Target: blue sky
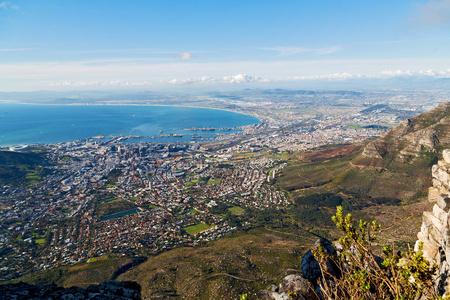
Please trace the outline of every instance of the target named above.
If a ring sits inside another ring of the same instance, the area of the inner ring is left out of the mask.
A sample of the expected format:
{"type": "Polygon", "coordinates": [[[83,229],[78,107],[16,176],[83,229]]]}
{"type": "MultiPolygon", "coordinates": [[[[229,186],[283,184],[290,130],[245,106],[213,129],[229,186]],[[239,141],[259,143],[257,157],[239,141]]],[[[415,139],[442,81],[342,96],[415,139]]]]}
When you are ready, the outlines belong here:
{"type": "Polygon", "coordinates": [[[433,0],[411,1],[400,0],[356,1],[311,0],[297,1],[191,1],[187,0],[171,1],[94,1],[0,0],[0,91],[103,89],[133,88],[138,89],[155,89],[174,86],[211,87],[222,85],[271,86],[304,83],[311,81],[341,81],[363,79],[404,78],[450,78],[450,0],[433,0]]]}

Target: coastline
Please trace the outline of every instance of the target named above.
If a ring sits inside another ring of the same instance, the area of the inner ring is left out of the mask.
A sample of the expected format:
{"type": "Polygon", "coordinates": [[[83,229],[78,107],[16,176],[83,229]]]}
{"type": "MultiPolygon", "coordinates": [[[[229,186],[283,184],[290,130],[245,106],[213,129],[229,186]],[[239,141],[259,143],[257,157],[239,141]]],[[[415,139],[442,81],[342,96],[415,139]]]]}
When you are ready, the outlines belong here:
{"type": "MultiPolygon", "coordinates": [[[[193,125],[185,122],[183,125],[183,118],[180,117],[180,112],[174,114],[174,120],[180,119],[180,127],[165,127],[164,121],[160,128],[160,132],[165,131],[169,131],[186,130],[190,128],[206,128],[211,126],[211,128],[217,128],[233,127],[235,131],[242,130],[242,127],[262,123],[261,119],[256,116],[240,111],[235,111],[228,109],[205,107],[196,106],[174,105],[149,104],[123,103],[97,103],[93,104],[73,103],[62,104],[44,103],[16,102],[3,102],[6,106],[10,105],[12,106],[16,105],[26,107],[38,106],[42,107],[49,106],[54,107],[53,110],[57,110],[60,107],[72,107],[91,106],[100,111],[102,106],[116,107],[128,107],[132,109],[142,107],[148,108],[143,113],[151,111],[151,107],[156,107],[172,109],[179,108],[193,109],[202,111],[196,113],[199,115],[213,115],[207,110],[230,113],[246,117],[251,118],[247,124],[243,125],[239,125],[239,121],[234,126],[233,120],[229,125],[212,123],[211,125],[199,124],[192,121],[202,119],[197,116],[190,121],[193,125]]],[[[34,139],[19,135],[21,138],[14,139],[12,134],[13,130],[7,135],[3,141],[0,141],[0,148],[5,148],[25,144],[31,145],[48,144],[72,141],[83,139],[89,139],[100,136],[112,138],[123,133],[125,135],[141,135],[140,141],[145,142],[173,143],[174,142],[197,142],[206,141],[206,139],[214,140],[216,137],[211,137],[206,136],[204,140],[185,139],[181,140],[175,133],[176,140],[172,140],[172,136],[162,137],[157,140],[148,140],[148,137],[160,137],[155,132],[140,134],[131,133],[132,129],[126,122],[122,128],[109,131],[95,131],[93,126],[92,134],[87,134],[81,137],[78,134],[71,137],[68,133],[69,139],[53,137],[53,131],[44,132],[44,135],[49,134],[50,139],[34,139]]],[[[135,126],[149,125],[152,126],[152,122],[142,123],[135,126]]],[[[229,134],[218,129],[215,133],[222,134],[229,134]]],[[[108,121],[104,121],[103,124],[109,124],[108,121]]],[[[116,108],[111,111],[121,110],[116,108]]],[[[157,119],[155,124],[159,124],[157,119]]],[[[28,127],[33,128],[33,124],[28,127]]],[[[217,120],[221,120],[218,116],[217,120]]],[[[235,118],[239,120],[239,116],[235,118]]],[[[225,117],[222,120],[227,120],[225,117]]],[[[103,123],[100,120],[99,124],[103,123]]],[[[0,108],[2,105],[0,101],[0,108]]],[[[134,118],[134,114],[131,116],[134,118]]]]}
{"type": "MultiPolygon", "coordinates": [[[[87,103],[45,103],[13,102],[5,102],[8,104],[32,105],[55,106],[113,106],[144,106],[171,107],[194,108],[208,109],[215,110],[225,111],[234,113],[241,114],[253,117],[257,119],[261,122],[261,116],[255,115],[250,114],[247,112],[238,111],[224,108],[213,107],[203,106],[178,105],[156,104],[142,104],[134,103],[130,104],[122,103],[97,103],[93,104],[87,103]]],[[[10,100],[0,100],[0,105],[2,101],[12,101],[10,100]]],[[[127,101],[126,99],[122,101],[127,101]]]]}

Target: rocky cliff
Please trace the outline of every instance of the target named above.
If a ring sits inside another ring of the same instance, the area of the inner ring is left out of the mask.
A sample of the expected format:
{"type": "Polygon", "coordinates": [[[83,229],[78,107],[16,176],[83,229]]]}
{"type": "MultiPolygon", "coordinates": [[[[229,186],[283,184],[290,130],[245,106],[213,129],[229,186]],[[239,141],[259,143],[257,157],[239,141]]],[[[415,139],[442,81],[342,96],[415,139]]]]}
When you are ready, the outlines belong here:
{"type": "Polygon", "coordinates": [[[432,167],[432,178],[433,176],[432,186],[429,190],[428,200],[434,204],[432,211],[425,211],[423,214],[423,222],[421,226],[421,230],[418,234],[418,240],[415,247],[418,250],[419,241],[423,243],[423,249],[424,255],[428,260],[437,264],[438,268],[438,273],[436,277],[436,287],[440,295],[447,293],[450,294],[450,150],[443,150],[443,159],[432,167]]]}
{"type": "Polygon", "coordinates": [[[432,110],[428,112],[404,121],[398,126],[387,132],[379,138],[367,144],[363,152],[363,157],[374,158],[382,158],[391,153],[395,153],[399,159],[403,159],[408,156],[418,156],[422,151],[435,152],[439,146],[450,146],[450,130],[448,130],[450,125],[450,103],[446,102],[439,105],[432,110]]]}

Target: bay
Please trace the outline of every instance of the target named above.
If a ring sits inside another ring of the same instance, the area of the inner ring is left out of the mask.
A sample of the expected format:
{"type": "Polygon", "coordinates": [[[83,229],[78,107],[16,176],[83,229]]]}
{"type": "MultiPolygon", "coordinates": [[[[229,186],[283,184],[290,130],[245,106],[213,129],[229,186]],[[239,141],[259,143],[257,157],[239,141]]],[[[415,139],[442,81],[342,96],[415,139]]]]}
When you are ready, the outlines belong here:
{"type": "Polygon", "coordinates": [[[0,103],[0,146],[7,146],[23,144],[57,143],[103,135],[107,137],[136,135],[144,137],[137,141],[164,142],[187,141],[192,140],[192,134],[212,138],[218,133],[226,133],[233,132],[237,130],[217,130],[221,128],[232,128],[259,123],[258,119],[248,115],[221,110],[201,108],[165,106],[117,105],[39,105],[0,103]],[[215,128],[215,131],[201,131],[185,130],[194,128],[215,128]],[[181,137],[169,137],[170,134],[184,135],[181,137]],[[151,140],[149,136],[162,136],[167,135],[151,140]]]}

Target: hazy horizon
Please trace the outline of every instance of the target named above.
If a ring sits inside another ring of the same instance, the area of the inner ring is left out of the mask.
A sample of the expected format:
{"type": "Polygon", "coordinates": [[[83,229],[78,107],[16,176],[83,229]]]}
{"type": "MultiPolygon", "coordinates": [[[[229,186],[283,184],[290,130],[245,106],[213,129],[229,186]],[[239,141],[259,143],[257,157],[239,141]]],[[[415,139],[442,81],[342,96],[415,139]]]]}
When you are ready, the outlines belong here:
{"type": "Polygon", "coordinates": [[[273,1],[134,1],[130,3],[115,1],[62,1],[0,0],[0,92],[49,90],[54,91],[111,90],[237,90],[247,88],[325,89],[330,88],[446,88],[450,73],[450,0],[394,1],[379,1],[372,3],[357,1],[288,1],[281,3],[273,1]]]}

